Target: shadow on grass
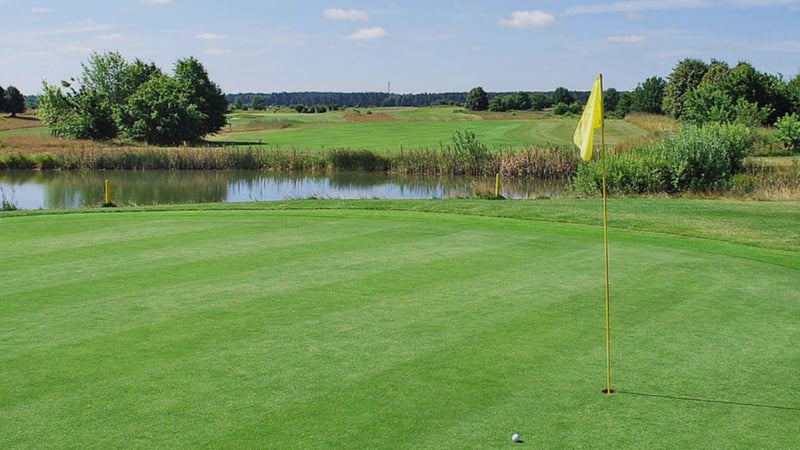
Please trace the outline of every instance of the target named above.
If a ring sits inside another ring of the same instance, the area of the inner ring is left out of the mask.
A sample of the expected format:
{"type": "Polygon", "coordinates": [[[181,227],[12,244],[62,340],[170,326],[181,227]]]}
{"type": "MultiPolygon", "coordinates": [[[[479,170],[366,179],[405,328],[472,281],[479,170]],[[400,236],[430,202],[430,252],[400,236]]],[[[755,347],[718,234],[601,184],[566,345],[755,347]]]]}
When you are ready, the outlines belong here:
{"type": "Polygon", "coordinates": [[[796,411],[800,411],[800,407],[794,407],[743,402],[739,402],[724,400],[716,400],[682,396],[656,394],[652,394],[626,391],[617,390],[617,395],[628,395],[664,399],[708,403],[723,404],[741,406],[772,409],[796,411]]]}

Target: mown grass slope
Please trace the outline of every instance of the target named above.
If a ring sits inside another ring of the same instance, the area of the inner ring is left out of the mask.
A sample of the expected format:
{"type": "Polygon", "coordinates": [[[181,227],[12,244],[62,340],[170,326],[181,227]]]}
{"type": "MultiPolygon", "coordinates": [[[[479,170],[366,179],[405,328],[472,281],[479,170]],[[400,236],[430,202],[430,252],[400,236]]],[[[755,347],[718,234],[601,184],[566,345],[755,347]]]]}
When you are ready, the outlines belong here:
{"type": "Polygon", "coordinates": [[[511,432],[520,432],[526,444],[539,448],[791,448],[800,438],[799,336],[800,242],[796,228],[800,214],[797,202],[773,203],[643,199],[619,199],[611,203],[612,362],[615,396],[605,396],[602,236],[598,199],[529,202],[463,201],[310,201],[65,213],[17,213],[0,216],[4,251],[0,266],[5,281],[0,296],[0,447],[149,448],[203,447],[500,448],[510,445],[511,432]]]}

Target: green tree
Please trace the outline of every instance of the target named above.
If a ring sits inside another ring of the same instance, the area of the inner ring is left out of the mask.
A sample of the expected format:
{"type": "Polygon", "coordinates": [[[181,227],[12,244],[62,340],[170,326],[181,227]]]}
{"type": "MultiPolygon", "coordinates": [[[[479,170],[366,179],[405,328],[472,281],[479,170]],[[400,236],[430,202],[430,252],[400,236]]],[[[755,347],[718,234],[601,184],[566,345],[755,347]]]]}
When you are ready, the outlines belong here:
{"type": "Polygon", "coordinates": [[[563,103],[567,105],[571,104],[576,100],[574,96],[570,91],[563,87],[557,87],[550,95],[550,100],[551,104],[555,105],[559,103],[563,103]]]}
{"type": "Polygon", "coordinates": [[[721,84],[730,72],[730,68],[728,64],[722,61],[712,59],[701,81],[704,84],[721,84]]]}
{"type": "Polygon", "coordinates": [[[251,102],[251,109],[256,110],[264,110],[266,107],[265,101],[263,97],[259,95],[255,95],[257,96],[254,96],[251,102]]]}
{"type": "Polygon", "coordinates": [[[515,107],[514,109],[522,111],[525,110],[530,110],[532,106],[530,94],[526,92],[520,91],[513,95],[515,102],[515,107]]]}
{"type": "Polygon", "coordinates": [[[530,99],[531,109],[535,111],[539,111],[543,110],[551,105],[547,96],[541,93],[537,92],[530,93],[530,99]]]}
{"type": "Polygon", "coordinates": [[[5,111],[5,91],[1,85],[0,87],[0,113],[6,112],[5,111]]]}
{"type": "Polygon", "coordinates": [[[10,113],[11,117],[15,117],[17,113],[24,113],[26,109],[24,95],[14,86],[9,85],[5,91],[4,111],[10,113]]]}
{"type": "Polygon", "coordinates": [[[165,75],[159,75],[151,78],[132,95],[128,99],[125,106],[122,110],[120,127],[128,139],[159,145],[177,145],[183,142],[189,142],[204,134],[205,121],[206,117],[185,91],[185,83],[165,75]]]}
{"type": "Polygon", "coordinates": [[[617,118],[623,118],[631,112],[633,103],[633,94],[630,92],[624,92],[620,97],[616,107],[614,111],[617,118]]]}
{"type": "Polygon", "coordinates": [[[145,63],[139,60],[128,64],[119,53],[94,54],[82,65],[83,71],[79,80],[62,81],[61,86],[50,86],[45,82],[40,104],[39,114],[44,123],[61,136],[72,138],[111,139],[121,134],[130,139],[157,144],[174,144],[195,139],[220,130],[226,122],[227,100],[215,83],[210,81],[204,67],[194,58],[177,61],[174,77],[167,76],[154,63],[145,63]]]}
{"type": "Polygon", "coordinates": [[[679,119],[683,116],[684,110],[684,103],[686,94],[694,89],[700,84],[708,69],[708,67],[702,60],[688,58],[678,63],[668,78],[668,82],[664,90],[662,108],[664,112],[674,117],[679,119]]]}
{"type": "Polygon", "coordinates": [[[710,84],[702,84],[686,94],[685,99],[682,119],[692,124],[701,125],[707,122],[730,123],[734,121],[736,117],[735,105],[730,95],[718,85],[710,84]]]}
{"type": "Polygon", "coordinates": [[[496,112],[502,112],[506,111],[503,100],[503,97],[497,96],[490,99],[488,107],[489,111],[496,112]]]}
{"type": "Polygon", "coordinates": [[[226,116],[228,105],[227,99],[219,87],[211,81],[205,68],[197,59],[192,57],[180,60],[176,64],[174,79],[178,82],[181,92],[187,99],[190,104],[196,105],[198,112],[203,116],[202,125],[196,137],[217,133],[227,124],[226,116]]]}
{"type": "Polygon", "coordinates": [[[561,102],[558,103],[557,103],[553,106],[553,110],[554,114],[558,115],[562,115],[567,114],[570,110],[570,106],[565,103],[561,102]]]}
{"type": "Polygon", "coordinates": [[[244,105],[241,96],[236,96],[236,97],[232,106],[232,110],[237,111],[242,110],[244,105]]]}
{"type": "Polygon", "coordinates": [[[80,82],[83,89],[97,93],[99,96],[104,97],[109,109],[113,108],[124,103],[127,98],[133,91],[122,83],[122,73],[126,70],[128,63],[119,52],[109,52],[102,54],[93,52],[86,63],[81,64],[82,70],[82,74],[80,82]]]}
{"type": "Polygon", "coordinates": [[[638,85],[633,92],[632,102],[632,110],[637,111],[655,114],[663,114],[662,105],[666,83],[661,77],[653,76],[638,85]]]}
{"type": "Polygon", "coordinates": [[[800,114],[800,72],[796,76],[787,83],[787,96],[790,102],[792,112],[795,113],[800,114]]]}
{"type": "Polygon", "coordinates": [[[800,152],[800,119],[797,114],[793,113],[791,114],[786,114],[776,121],[775,126],[777,130],[776,135],[776,139],[785,145],[787,149],[793,152],[800,152]]]}
{"type": "Polygon", "coordinates": [[[603,96],[603,109],[605,114],[613,114],[616,110],[620,97],[620,93],[614,88],[609,88],[604,91],[603,96]]]}
{"type": "Polygon", "coordinates": [[[489,100],[487,94],[482,87],[478,86],[470,90],[467,95],[465,103],[465,108],[472,111],[484,111],[489,109],[489,100]]]}

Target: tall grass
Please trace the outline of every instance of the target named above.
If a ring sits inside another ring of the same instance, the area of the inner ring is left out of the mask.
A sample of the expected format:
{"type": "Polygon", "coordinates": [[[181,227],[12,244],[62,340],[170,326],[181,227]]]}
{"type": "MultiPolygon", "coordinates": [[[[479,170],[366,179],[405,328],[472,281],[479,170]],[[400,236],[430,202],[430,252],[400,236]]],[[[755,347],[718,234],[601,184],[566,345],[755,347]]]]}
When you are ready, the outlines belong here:
{"type": "Polygon", "coordinates": [[[751,162],[746,163],[744,172],[733,177],[731,188],[729,192],[732,196],[742,198],[749,198],[761,200],[769,199],[773,200],[778,199],[800,199],[800,160],[794,158],[790,167],[785,168],[751,162]]]}
{"type": "Polygon", "coordinates": [[[472,138],[461,137],[462,141],[436,148],[412,149],[386,155],[363,149],[336,148],[325,152],[279,151],[267,151],[255,148],[206,147],[190,148],[130,147],[88,144],[54,151],[34,152],[11,151],[0,154],[0,169],[21,170],[266,170],[279,172],[370,171],[382,171],[412,175],[451,175],[492,176],[499,172],[506,178],[534,178],[567,179],[575,173],[578,163],[577,153],[559,147],[496,150],[490,149],[472,138]]]}
{"type": "Polygon", "coordinates": [[[626,115],[624,120],[644,129],[655,133],[670,132],[677,132],[679,128],[678,121],[667,115],[651,114],[634,112],[626,115]]]}

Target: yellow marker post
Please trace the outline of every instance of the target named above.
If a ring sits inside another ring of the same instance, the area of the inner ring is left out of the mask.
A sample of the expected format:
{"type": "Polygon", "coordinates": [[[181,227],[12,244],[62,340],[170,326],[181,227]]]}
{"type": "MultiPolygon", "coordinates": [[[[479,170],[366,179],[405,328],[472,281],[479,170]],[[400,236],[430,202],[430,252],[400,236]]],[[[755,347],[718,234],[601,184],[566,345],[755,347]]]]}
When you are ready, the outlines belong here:
{"type": "Polygon", "coordinates": [[[105,189],[104,204],[108,206],[111,202],[111,196],[110,181],[106,179],[105,182],[105,189]]]}
{"type": "Polygon", "coordinates": [[[497,173],[496,176],[495,195],[496,199],[500,197],[501,187],[501,177],[500,173],[497,173]]]}

